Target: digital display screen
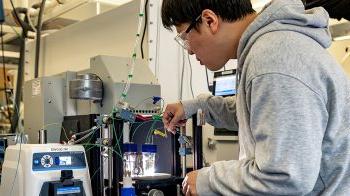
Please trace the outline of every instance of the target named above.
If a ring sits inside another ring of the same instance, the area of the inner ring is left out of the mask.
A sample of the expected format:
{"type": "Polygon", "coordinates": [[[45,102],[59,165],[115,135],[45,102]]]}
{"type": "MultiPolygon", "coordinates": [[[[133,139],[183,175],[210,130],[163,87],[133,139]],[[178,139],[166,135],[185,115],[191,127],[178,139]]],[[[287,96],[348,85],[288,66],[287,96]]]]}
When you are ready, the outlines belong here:
{"type": "Polygon", "coordinates": [[[62,188],[58,188],[56,194],[59,195],[63,195],[76,194],[81,193],[81,191],[80,187],[60,187],[62,188]]]}
{"type": "Polygon", "coordinates": [[[62,166],[70,166],[72,163],[72,157],[70,156],[60,156],[59,159],[59,165],[62,166]]]}
{"type": "Polygon", "coordinates": [[[216,82],[215,87],[215,96],[220,96],[235,95],[236,93],[236,75],[229,75],[225,76],[217,77],[215,81],[216,82]]]}

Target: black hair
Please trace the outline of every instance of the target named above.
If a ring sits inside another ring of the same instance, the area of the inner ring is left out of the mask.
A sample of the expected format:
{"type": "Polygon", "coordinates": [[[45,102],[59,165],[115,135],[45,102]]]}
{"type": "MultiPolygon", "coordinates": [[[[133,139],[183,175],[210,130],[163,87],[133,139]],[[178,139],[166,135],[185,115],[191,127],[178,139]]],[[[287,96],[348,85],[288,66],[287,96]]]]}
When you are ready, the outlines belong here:
{"type": "Polygon", "coordinates": [[[219,16],[223,21],[230,22],[236,21],[243,18],[247,15],[255,12],[253,8],[250,0],[163,0],[161,11],[163,26],[167,29],[172,30],[171,27],[173,26],[177,26],[184,23],[190,23],[196,19],[200,15],[204,9],[209,9],[219,16]]]}

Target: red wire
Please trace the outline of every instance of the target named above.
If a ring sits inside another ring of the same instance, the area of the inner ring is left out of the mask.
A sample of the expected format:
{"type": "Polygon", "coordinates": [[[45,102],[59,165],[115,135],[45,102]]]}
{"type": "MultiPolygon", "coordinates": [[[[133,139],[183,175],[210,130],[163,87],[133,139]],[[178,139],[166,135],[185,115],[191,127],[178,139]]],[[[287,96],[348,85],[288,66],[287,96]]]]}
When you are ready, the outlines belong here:
{"type": "Polygon", "coordinates": [[[139,114],[137,114],[136,117],[138,119],[144,121],[152,120],[152,117],[151,116],[147,117],[149,116],[145,117],[147,116],[143,116],[139,114]]]}

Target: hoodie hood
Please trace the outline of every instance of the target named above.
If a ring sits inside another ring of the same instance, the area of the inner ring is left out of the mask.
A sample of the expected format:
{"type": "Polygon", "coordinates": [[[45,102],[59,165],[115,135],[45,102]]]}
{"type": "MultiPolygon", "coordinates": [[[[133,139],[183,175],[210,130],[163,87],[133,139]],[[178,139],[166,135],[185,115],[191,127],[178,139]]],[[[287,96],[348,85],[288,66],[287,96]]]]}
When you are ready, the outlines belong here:
{"type": "Polygon", "coordinates": [[[330,46],[332,41],[328,27],[329,16],[325,9],[318,7],[310,10],[306,10],[301,0],[272,0],[258,15],[256,19],[251,23],[243,34],[240,41],[238,49],[238,69],[240,70],[251,47],[259,37],[267,33],[275,31],[294,31],[305,35],[313,39],[325,48],[330,46]]]}

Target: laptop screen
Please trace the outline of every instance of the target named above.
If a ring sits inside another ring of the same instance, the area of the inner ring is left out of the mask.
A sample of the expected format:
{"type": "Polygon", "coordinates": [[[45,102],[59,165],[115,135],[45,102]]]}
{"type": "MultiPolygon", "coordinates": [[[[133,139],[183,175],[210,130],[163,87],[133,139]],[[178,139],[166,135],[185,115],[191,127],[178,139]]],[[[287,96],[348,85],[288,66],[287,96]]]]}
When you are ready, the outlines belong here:
{"type": "Polygon", "coordinates": [[[228,71],[218,72],[214,73],[214,85],[213,94],[216,96],[231,96],[236,95],[236,70],[226,70],[228,71]]]}

